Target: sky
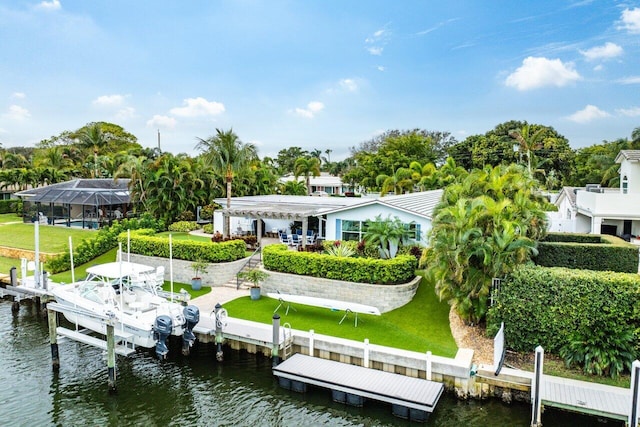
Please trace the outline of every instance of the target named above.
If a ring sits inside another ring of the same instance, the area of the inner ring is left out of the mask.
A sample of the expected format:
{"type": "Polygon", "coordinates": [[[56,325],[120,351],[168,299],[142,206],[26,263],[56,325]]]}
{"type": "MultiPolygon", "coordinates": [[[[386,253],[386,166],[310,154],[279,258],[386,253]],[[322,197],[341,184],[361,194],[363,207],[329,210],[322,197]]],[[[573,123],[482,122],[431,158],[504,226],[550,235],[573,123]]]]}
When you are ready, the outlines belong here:
{"type": "Polygon", "coordinates": [[[552,126],[576,148],[629,137],[634,128],[640,127],[640,1],[573,0],[499,1],[366,0],[229,1],[13,0],[0,0],[0,143],[4,148],[30,145],[99,120],[120,125],[146,147],[161,147],[162,151],[195,155],[198,138],[206,139],[218,130],[232,129],[242,141],[256,144],[260,156],[276,157],[279,150],[294,146],[309,150],[329,151],[331,161],[346,158],[350,148],[392,129],[420,129],[450,132],[459,142],[471,135],[483,134],[509,119],[552,126]]]}

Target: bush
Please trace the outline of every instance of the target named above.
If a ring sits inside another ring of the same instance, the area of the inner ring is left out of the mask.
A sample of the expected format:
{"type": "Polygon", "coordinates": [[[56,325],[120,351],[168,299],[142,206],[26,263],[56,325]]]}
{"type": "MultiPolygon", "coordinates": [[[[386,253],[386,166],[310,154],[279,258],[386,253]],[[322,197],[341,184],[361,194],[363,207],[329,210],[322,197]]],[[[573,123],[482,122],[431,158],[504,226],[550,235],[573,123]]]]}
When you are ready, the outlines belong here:
{"type": "Polygon", "coordinates": [[[603,271],[612,271],[630,273],[638,273],[638,249],[635,245],[625,242],[616,236],[564,233],[549,233],[544,241],[538,242],[538,255],[533,259],[536,264],[548,267],[562,267],[578,269],[585,269],[603,271]]]}
{"type": "Polygon", "coordinates": [[[198,224],[194,221],[179,221],[171,224],[168,228],[169,231],[176,232],[188,232],[196,230],[200,228],[198,224]]]}
{"type": "Polygon", "coordinates": [[[184,211],[175,219],[178,221],[195,221],[196,219],[196,217],[194,213],[190,211],[184,211]]]}
{"type": "Polygon", "coordinates": [[[18,214],[22,212],[22,199],[11,199],[9,200],[0,200],[0,214],[12,213],[16,213],[18,214]]]}
{"type": "MultiPolygon", "coordinates": [[[[114,221],[111,226],[101,228],[95,237],[86,239],[74,247],[74,264],[79,265],[85,263],[105,253],[118,246],[118,236],[127,230],[133,230],[148,229],[148,232],[153,233],[164,230],[164,223],[160,220],[155,220],[149,214],[145,214],[139,218],[133,218],[114,221]]],[[[47,270],[53,274],[71,269],[71,259],[67,249],[65,252],[47,261],[46,266],[47,270]]]]}
{"type": "MultiPolygon", "coordinates": [[[[174,240],[172,243],[172,254],[174,258],[191,261],[199,260],[209,263],[230,262],[243,258],[245,254],[246,245],[244,241],[240,240],[231,240],[219,243],[213,243],[197,241],[183,240],[174,240]]],[[[141,255],[168,258],[169,256],[169,241],[168,237],[164,237],[142,235],[147,233],[134,233],[131,235],[130,246],[131,252],[141,255]]],[[[126,241],[126,235],[123,234],[119,236],[119,241],[126,241]]]]}
{"type": "Polygon", "coordinates": [[[289,251],[286,245],[270,245],[263,248],[263,262],[266,269],[286,273],[362,283],[383,284],[398,284],[407,283],[415,277],[415,271],[417,263],[415,257],[407,255],[399,255],[392,259],[377,259],[350,257],[340,258],[318,253],[289,251]]]}
{"type": "MultiPolygon", "coordinates": [[[[632,274],[529,266],[514,271],[502,284],[496,303],[489,310],[487,317],[487,333],[494,336],[501,322],[505,322],[505,335],[507,346],[513,350],[530,352],[540,344],[548,352],[564,356],[569,363],[580,363],[585,365],[585,371],[609,373],[613,375],[628,363],[627,351],[640,339],[640,304],[637,299],[640,288],[640,276],[632,274]]],[[[640,355],[639,347],[635,347],[633,356],[640,355]]]]}

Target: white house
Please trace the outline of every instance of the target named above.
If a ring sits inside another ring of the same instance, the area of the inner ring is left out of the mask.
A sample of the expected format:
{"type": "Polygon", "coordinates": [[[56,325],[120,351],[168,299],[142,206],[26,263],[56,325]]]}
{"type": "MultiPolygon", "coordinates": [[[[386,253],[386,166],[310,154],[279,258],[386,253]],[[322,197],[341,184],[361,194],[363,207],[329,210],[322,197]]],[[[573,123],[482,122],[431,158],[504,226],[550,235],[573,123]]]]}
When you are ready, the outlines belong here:
{"type": "Polygon", "coordinates": [[[640,150],[622,150],[614,160],[620,164],[620,188],[602,188],[598,185],[589,185],[585,188],[580,188],[567,190],[557,198],[556,204],[559,208],[559,214],[566,219],[570,216],[574,219],[573,232],[616,235],[627,237],[640,235],[640,150]],[[575,206],[571,202],[571,194],[566,191],[572,191],[575,195],[575,206]]]}
{"type": "MultiPolygon", "coordinates": [[[[372,198],[368,197],[319,197],[274,195],[235,197],[231,198],[231,209],[224,208],[215,213],[218,217],[213,219],[216,227],[222,227],[224,214],[232,217],[231,234],[238,223],[251,224],[249,230],[261,236],[281,229],[291,232],[290,226],[293,220],[302,223],[302,232],[306,235],[310,223],[316,224],[313,229],[319,237],[330,240],[362,240],[363,224],[368,220],[375,220],[378,215],[383,219],[398,217],[413,233],[413,240],[419,243],[425,243],[426,233],[431,229],[432,213],[442,197],[443,189],[423,192],[372,198]]],[[[217,203],[226,206],[225,199],[216,199],[217,203]]]]}
{"type": "MultiPolygon", "coordinates": [[[[331,175],[327,172],[321,172],[320,176],[317,177],[311,176],[309,182],[312,193],[332,195],[342,195],[349,190],[347,185],[343,183],[340,177],[331,175]]],[[[284,183],[297,180],[292,174],[279,179],[279,182],[284,183]]],[[[297,181],[305,181],[305,177],[298,177],[297,181]]]]}

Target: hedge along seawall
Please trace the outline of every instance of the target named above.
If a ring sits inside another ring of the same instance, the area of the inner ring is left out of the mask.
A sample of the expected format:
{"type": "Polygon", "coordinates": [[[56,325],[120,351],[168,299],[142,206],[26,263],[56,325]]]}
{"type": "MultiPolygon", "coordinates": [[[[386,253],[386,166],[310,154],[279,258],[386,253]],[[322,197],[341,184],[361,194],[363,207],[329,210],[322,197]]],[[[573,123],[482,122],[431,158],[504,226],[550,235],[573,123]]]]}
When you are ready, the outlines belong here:
{"type": "Polygon", "coordinates": [[[410,255],[399,255],[392,259],[379,259],[348,257],[340,257],[318,253],[290,251],[286,245],[276,244],[265,246],[262,253],[263,263],[266,269],[279,272],[353,282],[391,285],[410,282],[415,276],[415,270],[417,266],[417,261],[415,257],[410,255]]]}
{"type": "MultiPolygon", "coordinates": [[[[501,322],[505,322],[505,335],[507,347],[517,351],[532,352],[538,344],[551,353],[558,354],[561,347],[569,342],[575,334],[589,334],[596,330],[612,337],[620,335],[621,330],[632,329],[637,344],[640,337],[640,276],[636,274],[591,271],[562,268],[551,268],[528,266],[515,271],[503,281],[496,303],[489,310],[487,317],[487,332],[491,337],[498,331],[501,322]]],[[[636,355],[640,355],[640,346],[636,344],[636,355]]]]}
{"type": "MultiPolygon", "coordinates": [[[[193,261],[200,260],[210,263],[226,262],[235,261],[245,256],[246,243],[242,240],[234,240],[217,243],[183,240],[172,240],[172,256],[177,259],[193,261]]],[[[169,258],[169,238],[165,236],[160,237],[154,236],[142,235],[145,233],[131,233],[130,240],[130,249],[132,253],[155,257],[169,258]]],[[[123,244],[123,251],[126,251],[127,237],[126,233],[122,233],[118,238],[123,244]]]]}
{"type": "Polygon", "coordinates": [[[577,269],[585,269],[601,271],[613,271],[629,273],[638,273],[638,247],[615,236],[563,233],[549,233],[544,240],[538,243],[538,254],[533,260],[538,265],[548,267],[563,267],[577,269]]]}

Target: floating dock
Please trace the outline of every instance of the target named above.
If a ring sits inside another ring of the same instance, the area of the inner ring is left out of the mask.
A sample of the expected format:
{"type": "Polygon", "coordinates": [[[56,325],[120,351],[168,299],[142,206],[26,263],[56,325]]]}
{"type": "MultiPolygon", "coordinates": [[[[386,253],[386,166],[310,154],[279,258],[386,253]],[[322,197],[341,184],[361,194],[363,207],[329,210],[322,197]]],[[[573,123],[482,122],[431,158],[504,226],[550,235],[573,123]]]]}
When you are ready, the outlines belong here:
{"type": "Polygon", "coordinates": [[[334,401],[355,406],[363,406],[365,400],[369,399],[388,403],[392,405],[393,414],[399,417],[420,422],[426,421],[434,409],[444,389],[444,384],[431,381],[329,360],[309,356],[298,353],[273,368],[273,374],[279,379],[279,383],[282,387],[299,392],[305,392],[308,385],[331,389],[334,401]]]}

